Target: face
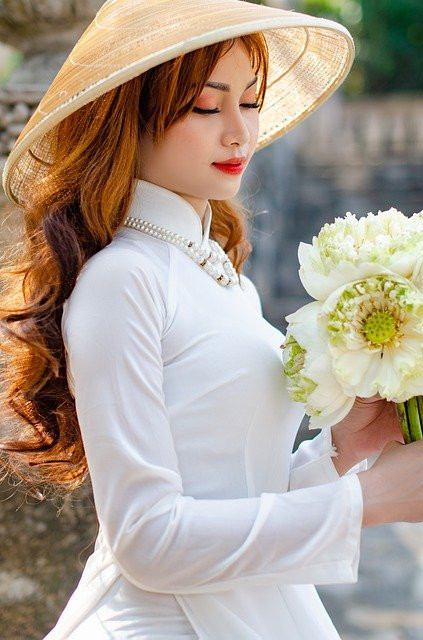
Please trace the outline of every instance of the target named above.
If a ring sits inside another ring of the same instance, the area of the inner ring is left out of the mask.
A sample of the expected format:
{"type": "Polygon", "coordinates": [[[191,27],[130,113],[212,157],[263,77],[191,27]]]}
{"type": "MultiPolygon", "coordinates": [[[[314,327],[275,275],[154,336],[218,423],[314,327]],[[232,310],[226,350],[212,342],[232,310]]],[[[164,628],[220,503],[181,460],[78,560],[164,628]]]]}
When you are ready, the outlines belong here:
{"type": "Polygon", "coordinates": [[[139,177],[169,189],[186,199],[195,209],[202,220],[208,199],[224,200],[234,197],[238,192],[243,174],[255,150],[259,131],[259,110],[253,106],[256,102],[257,82],[248,88],[255,76],[247,53],[241,41],[237,40],[233,46],[218,62],[208,81],[230,85],[227,91],[205,86],[193,109],[185,119],[172,125],[159,145],[154,147],[148,133],[141,137],[142,162],[139,177]],[[236,156],[245,156],[242,173],[225,173],[212,164],[225,161],[236,156]],[[212,110],[212,113],[204,113],[199,110],[212,110]]]}

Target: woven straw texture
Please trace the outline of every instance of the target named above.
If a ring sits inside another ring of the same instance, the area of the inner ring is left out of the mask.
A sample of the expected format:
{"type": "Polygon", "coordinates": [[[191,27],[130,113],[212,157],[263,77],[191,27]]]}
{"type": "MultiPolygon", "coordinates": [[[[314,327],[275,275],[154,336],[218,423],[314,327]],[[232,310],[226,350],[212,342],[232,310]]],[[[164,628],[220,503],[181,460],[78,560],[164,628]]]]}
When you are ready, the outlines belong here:
{"type": "Polygon", "coordinates": [[[267,89],[260,117],[260,128],[256,150],[262,149],[300,122],[332,94],[345,78],[354,60],[354,43],[348,31],[337,23],[303,14],[238,0],[108,0],[100,9],[92,22],[81,36],[18,138],[7,160],[3,173],[3,187],[8,198],[17,205],[25,203],[35,183],[41,189],[42,180],[52,163],[49,140],[55,126],[67,116],[111,89],[133,78],[152,67],[185,53],[213,43],[248,33],[263,31],[269,50],[269,71],[267,89]]]}

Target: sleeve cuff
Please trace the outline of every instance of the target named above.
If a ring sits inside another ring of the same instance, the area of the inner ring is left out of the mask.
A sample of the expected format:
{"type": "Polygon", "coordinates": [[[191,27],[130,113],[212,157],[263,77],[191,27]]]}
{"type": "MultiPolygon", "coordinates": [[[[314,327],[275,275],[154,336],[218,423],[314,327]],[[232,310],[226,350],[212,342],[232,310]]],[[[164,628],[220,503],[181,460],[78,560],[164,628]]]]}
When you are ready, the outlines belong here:
{"type": "Polygon", "coordinates": [[[345,542],[345,552],[347,557],[352,558],[344,562],[340,561],[340,570],[339,581],[347,583],[357,582],[358,578],[358,569],[360,557],[361,536],[363,512],[363,495],[360,481],[356,473],[352,473],[351,470],[342,478],[347,482],[350,494],[350,502],[351,506],[350,517],[348,521],[345,542]]]}
{"type": "MultiPolygon", "coordinates": [[[[311,440],[303,441],[292,456],[289,487],[290,490],[318,485],[339,480],[340,476],[333,462],[333,457],[334,453],[332,443],[332,436],[330,428],[323,428],[320,433],[311,440]]],[[[354,474],[367,469],[367,460],[364,460],[353,466],[345,475],[354,474]]]]}
{"type": "MultiPolygon", "coordinates": [[[[304,569],[298,568],[292,578],[297,584],[308,582],[316,585],[325,584],[340,584],[357,582],[360,556],[363,509],[363,497],[360,480],[356,474],[351,473],[338,478],[338,482],[333,484],[333,493],[338,495],[338,504],[336,508],[338,526],[337,534],[325,562],[321,557],[319,562],[312,565],[304,566],[304,569]]],[[[289,582],[289,575],[285,580],[289,582]]]]}
{"type": "Polygon", "coordinates": [[[347,553],[349,548],[354,555],[350,564],[347,563],[345,567],[345,575],[340,577],[346,582],[356,582],[358,578],[358,570],[360,555],[360,551],[363,511],[363,495],[360,481],[357,475],[350,470],[347,474],[351,499],[351,516],[348,528],[346,541],[347,553]]]}

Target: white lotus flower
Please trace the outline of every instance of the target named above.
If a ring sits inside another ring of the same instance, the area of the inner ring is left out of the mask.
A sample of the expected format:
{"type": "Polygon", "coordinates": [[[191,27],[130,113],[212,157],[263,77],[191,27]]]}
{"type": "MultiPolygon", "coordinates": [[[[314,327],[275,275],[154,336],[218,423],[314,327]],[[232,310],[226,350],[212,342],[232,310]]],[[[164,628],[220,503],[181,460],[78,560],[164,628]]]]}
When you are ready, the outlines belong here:
{"type": "Polygon", "coordinates": [[[319,329],[317,321],[322,305],[318,302],[313,302],[304,306],[294,313],[286,317],[289,324],[286,335],[283,354],[284,372],[287,378],[287,388],[292,400],[305,404],[305,411],[311,418],[309,424],[309,429],[327,427],[337,423],[348,414],[354,403],[354,396],[348,396],[334,376],[332,370],[332,366],[327,337],[319,329]]]}
{"type": "Polygon", "coordinates": [[[336,218],[333,223],[324,225],[317,236],[313,237],[312,244],[300,243],[298,253],[300,265],[299,276],[304,287],[313,298],[323,301],[337,288],[349,282],[384,273],[392,273],[411,279],[423,251],[423,211],[408,217],[393,207],[376,215],[370,212],[358,220],[352,212],[347,212],[344,218],[336,218]]]}
{"type": "Polygon", "coordinates": [[[334,291],[322,305],[318,318],[320,332],[326,332],[328,348],[331,355],[333,373],[347,395],[369,397],[378,392],[382,397],[395,402],[402,402],[417,394],[423,394],[423,295],[413,283],[399,276],[384,274],[347,284],[334,291]]]}

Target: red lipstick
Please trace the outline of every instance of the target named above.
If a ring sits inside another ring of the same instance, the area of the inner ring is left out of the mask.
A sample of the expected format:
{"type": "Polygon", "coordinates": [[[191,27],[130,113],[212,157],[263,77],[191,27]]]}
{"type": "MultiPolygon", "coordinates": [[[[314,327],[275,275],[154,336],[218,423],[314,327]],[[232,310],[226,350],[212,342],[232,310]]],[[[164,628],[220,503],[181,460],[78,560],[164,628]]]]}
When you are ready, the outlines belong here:
{"type": "Polygon", "coordinates": [[[245,157],[235,157],[227,160],[223,162],[219,162],[213,163],[216,168],[226,173],[234,174],[238,174],[242,172],[245,164],[245,157]]]}

